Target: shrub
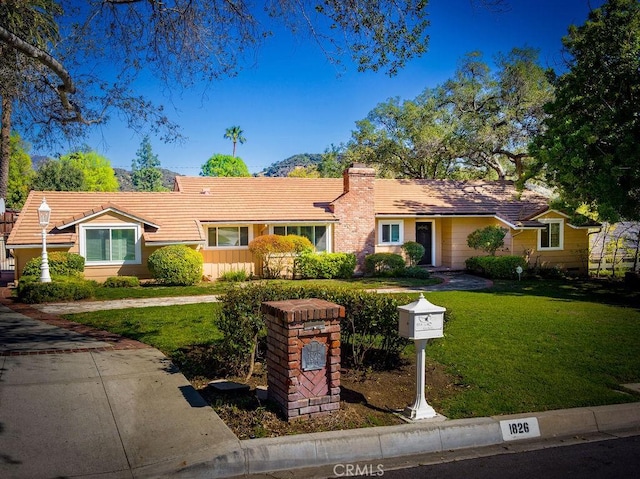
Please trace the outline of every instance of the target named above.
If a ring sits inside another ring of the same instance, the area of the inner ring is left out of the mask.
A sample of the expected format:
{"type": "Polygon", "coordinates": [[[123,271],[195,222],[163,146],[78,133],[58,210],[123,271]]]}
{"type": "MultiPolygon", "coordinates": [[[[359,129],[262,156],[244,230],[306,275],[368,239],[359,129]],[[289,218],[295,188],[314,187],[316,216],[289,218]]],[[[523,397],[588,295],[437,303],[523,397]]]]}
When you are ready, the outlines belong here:
{"type": "Polygon", "coordinates": [[[398,270],[396,270],[396,274],[401,277],[413,278],[420,279],[427,279],[430,277],[430,273],[425,269],[418,266],[411,266],[398,270]]]}
{"type": "Polygon", "coordinates": [[[82,278],[69,276],[52,276],[52,281],[48,283],[41,283],[38,276],[22,276],[19,281],[17,290],[18,298],[22,302],[30,304],[47,302],[72,301],[84,299],[92,297],[94,294],[96,283],[82,278]]]}
{"type": "Polygon", "coordinates": [[[413,267],[417,265],[424,255],[425,254],[425,250],[424,246],[416,242],[410,241],[405,243],[401,246],[406,255],[408,260],[409,267],[413,267]]]}
{"type": "Polygon", "coordinates": [[[405,268],[405,262],[401,255],[393,253],[375,253],[365,257],[365,274],[373,276],[393,276],[397,274],[397,270],[401,270],[405,268]]]}
{"type": "Polygon", "coordinates": [[[382,295],[370,292],[321,287],[288,286],[269,284],[251,284],[245,287],[236,287],[226,292],[220,299],[222,303],[222,315],[218,326],[224,337],[215,351],[217,368],[227,374],[240,374],[250,369],[251,358],[266,351],[266,327],[265,318],[261,311],[261,302],[308,298],[319,298],[345,306],[346,317],[341,321],[341,334],[343,362],[350,363],[357,367],[375,366],[382,367],[396,364],[403,348],[408,344],[406,340],[398,336],[398,306],[410,302],[410,295],[382,295]]]}
{"type": "Polygon", "coordinates": [[[138,278],[134,276],[114,276],[106,279],[102,285],[103,287],[112,288],[123,288],[138,287],[140,286],[140,282],[138,278]]]}
{"type": "Polygon", "coordinates": [[[243,282],[248,280],[249,276],[247,272],[243,269],[241,270],[236,270],[228,271],[224,273],[218,278],[220,281],[231,282],[243,282]]]}
{"type": "Polygon", "coordinates": [[[516,268],[519,266],[526,270],[526,262],[524,258],[519,256],[484,256],[480,257],[471,257],[466,260],[466,269],[473,273],[493,279],[510,279],[517,278],[516,268]]]}
{"type": "MultiPolygon", "coordinates": [[[[80,275],[84,270],[85,259],[78,254],[66,252],[53,251],[48,254],[48,259],[50,275],[65,276],[69,276],[80,275]]],[[[22,276],[40,276],[41,272],[41,264],[42,260],[40,256],[37,256],[28,261],[23,270],[22,276]]]]}
{"type": "Polygon", "coordinates": [[[154,279],[164,284],[171,285],[180,285],[182,286],[193,285],[201,281],[203,272],[203,258],[201,254],[185,245],[170,245],[159,249],[153,252],[149,257],[147,262],[149,270],[154,279]]]}
{"type": "Polygon", "coordinates": [[[262,277],[269,279],[278,279],[291,263],[291,257],[304,251],[313,251],[313,246],[307,238],[294,235],[281,236],[283,235],[263,235],[256,238],[249,243],[249,249],[251,253],[258,257],[263,265],[262,277]]]}
{"type": "Polygon", "coordinates": [[[338,278],[347,279],[352,277],[356,266],[356,258],[355,254],[347,253],[305,253],[296,258],[296,272],[301,278],[308,279],[329,279],[338,278]]]}
{"type": "Polygon", "coordinates": [[[484,251],[493,256],[497,250],[504,246],[504,238],[508,230],[498,226],[493,225],[473,231],[467,238],[467,245],[474,249],[484,251]]]}

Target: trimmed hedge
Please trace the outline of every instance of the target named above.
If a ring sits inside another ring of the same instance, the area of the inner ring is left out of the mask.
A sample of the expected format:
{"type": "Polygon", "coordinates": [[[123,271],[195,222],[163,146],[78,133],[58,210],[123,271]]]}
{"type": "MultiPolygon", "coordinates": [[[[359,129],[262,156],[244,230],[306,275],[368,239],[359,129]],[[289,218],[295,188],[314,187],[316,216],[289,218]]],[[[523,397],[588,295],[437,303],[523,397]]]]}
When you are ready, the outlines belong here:
{"type": "MultiPolygon", "coordinates": [[[[85,261],[83,257],[74,253],[54,251],[48,253],[48,260],[50,275],[67,276],[74,276],[79,275],[84,271],[85,261]]],[[[40,276],[41,272],[41,264],[42,260],[41,256],[37,256],[28,261],[23,270],[22,276],[40,276]]]]}
{"type": "Polygon", "coordinates": [[[365,274],[372,276],[396,276],[398,270],[401,270],[405,268],[405,260],[401,255],[393,253],[375,253],[365,257],[365,274]]]}
{"type": "Polygon", "coordinates": [[[17,289],[18,299],[25,303],[31,304],[49,302],[70,301],[74,301],[93,297],[96,285],[94,281],[85,280],[79,277],[67,276],[52,276],[52,281],[48,283],[41,283],[39,277],[33,276],[22,276],[19,281],[17,289]]]}
{"type": "Polygon", "coordinates": [[[361,368],[370,366],[375,367],[387,367],[397,364],[401,352],[409,341],[398,336],[398,306],[412,301],[410,295],[382,295],[370,292],[321,287],[288,286],[269,284],[250,284],[243,287],[235,287],[220,297],[222,304],[222,314],[218,327],[225,337],[213,350],[217,374],[241,374],[249,370],[252,354],[256,349],[259,357],[266,349],[266,327],[265,318],[260,310],[262,302],[293,299],[318,298],[333,302],[345,307],[346,316],[341,322],[341,335],[343,362],[361,368]]]}
{"type": "Polygon", "coordinates": [[[299,276],[304,279],[331,279],[336,278],[347,279],[352,277],[356,266],[356,258],[355,254],[347,253],[303,253],[295,260],[296,264],[296,271],[299,276]]]}
{"type": "Polygon", "coordinates": [[[469,272],[493,279],[517,279],[516,268],[519,266],[526,271],[527,265],[526,261],[523,257],[510,255],[511,256],[485,256],[468,258],[465,262],[466,268],[469,272]]]}
{"type": "Polygon", "coordinates": [[[115,277],[110,277],[105,280],[102,286],[108,288],[122,288],[139,287],[140,285],[140,281],[138,277],[132,276],[113,276],[115,277]]]}
{"type": "Polygon", "coordinates": [[[182,245],[170,245],[159,249],[153,252],[149,257],[147,262],[148,268],[153,278],[161,283],[169,285],[187,286],[197,284],[202,280],[203,270],[203,258],[201,254],[188,246],[182,245]]]}

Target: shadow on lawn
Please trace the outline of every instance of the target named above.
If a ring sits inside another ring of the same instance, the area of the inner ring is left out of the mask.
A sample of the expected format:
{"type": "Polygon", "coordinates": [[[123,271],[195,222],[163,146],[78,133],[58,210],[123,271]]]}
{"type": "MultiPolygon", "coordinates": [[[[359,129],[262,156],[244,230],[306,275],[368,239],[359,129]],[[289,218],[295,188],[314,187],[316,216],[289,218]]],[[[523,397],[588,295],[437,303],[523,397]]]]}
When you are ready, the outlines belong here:
{"type": "Polygon", "coordinates": [[[628,307],[640,309],[640,290],[636,290],[626,287],[624,283],[607,280],[567,279],[552,280],[548,279],[529,279],[520,281],[496,280],[492,288],[475,292],[488,292],[499,295],[507,295],[516,296],[521,295],[546,297],[564,301],[581,301],[628,307]]]}

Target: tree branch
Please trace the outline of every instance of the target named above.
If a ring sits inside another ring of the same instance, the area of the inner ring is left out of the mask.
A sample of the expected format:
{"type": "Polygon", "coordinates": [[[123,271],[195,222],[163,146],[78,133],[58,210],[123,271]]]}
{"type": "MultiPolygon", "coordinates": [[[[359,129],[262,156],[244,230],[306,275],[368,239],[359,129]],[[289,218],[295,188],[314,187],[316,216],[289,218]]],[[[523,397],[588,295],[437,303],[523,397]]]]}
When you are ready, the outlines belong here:
{"type": "Polygon", "coordinates": [[[35,60],[44,66],[56,75],[62,82],[59,86],[51,86],[56,92],[65,110],[73,113],[66,121],[73,121],[85,124],[92,123],[83,117],[79,107],[69,99],[69,95],[76,93],[76,87],[71,76],[64,66],[59,61],[49,54],[37,47],[23,40],[0,25],[0,40],[13,49],[35,60]]]}

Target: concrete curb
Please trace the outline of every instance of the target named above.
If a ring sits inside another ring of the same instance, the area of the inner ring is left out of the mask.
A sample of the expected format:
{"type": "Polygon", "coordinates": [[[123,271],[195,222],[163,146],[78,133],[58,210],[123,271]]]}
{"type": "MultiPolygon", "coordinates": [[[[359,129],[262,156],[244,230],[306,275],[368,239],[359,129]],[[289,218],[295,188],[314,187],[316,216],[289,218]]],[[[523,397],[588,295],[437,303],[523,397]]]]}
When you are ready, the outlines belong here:
{"type": "MultiPolygon", "coordinates": [[[[402,425],[327,432],[272,438],[239,441],[239,448],[214,452],[214,456],[201,462],[165,471],[166,477],[211,478],[222,478],[303,468],[308,468],[348,463],[362,463],[399,457],[521,442],[504,440],[499,421],[527,418],[537,418],[540,434],[535,441],[595,434],[610,434],[633,431],[640,433],[640,403],[628,403],[616,405],[570,409],[483,418],[422,422],[402,425]]],[[[133,473],[137,477],[146,477],[142,470],[140,475],[133,473]]]]}

